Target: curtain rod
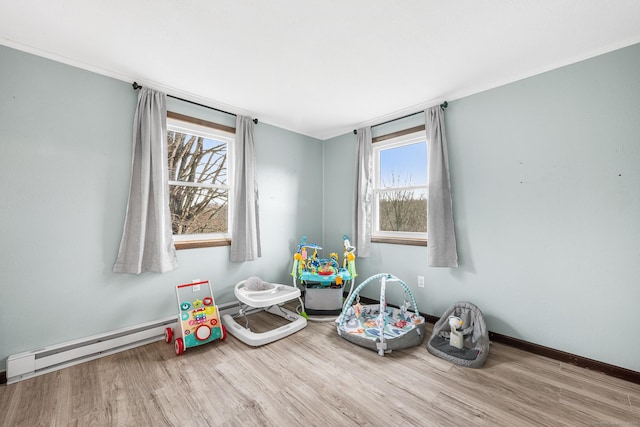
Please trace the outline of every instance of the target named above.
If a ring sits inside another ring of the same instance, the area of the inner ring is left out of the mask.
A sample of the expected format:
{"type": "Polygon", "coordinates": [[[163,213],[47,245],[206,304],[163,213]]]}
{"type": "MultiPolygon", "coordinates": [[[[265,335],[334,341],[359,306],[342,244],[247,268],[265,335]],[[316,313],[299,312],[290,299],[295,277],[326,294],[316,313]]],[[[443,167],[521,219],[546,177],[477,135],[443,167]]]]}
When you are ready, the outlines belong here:
{"type": "MultiPolygon", "coordinates": [[[[372,128],[378,126],[386,124],[395,121],[409,117],[422,113],[424,111],[420,111],[412,113],[400,117],[385,121],[386,122],[379,123],[371,126],[372,128]]],[[[448,106],[448,102],[444,101],[440,106],[443,110],[447,108],[448,106]]],[[[357,134],[357,130],[355,128],[352,133],[357,134]]]]}
{"type": "MultiPolygon", "coordinates": [[[[168,97],[195,105],[199,106],[220,112],[226,114],[231,115],[237,117],[237,115],[235,114],[206,105],[185,99],[175,96],[167,94],[168,97]]],[[[140,89],[144,86],[139,85],[135,80],[132,84],[133,89],[136,90],[140,89]]],[[[258,123],[258,119],[254,117],[253,121],[256,125],[258,123]]]]}

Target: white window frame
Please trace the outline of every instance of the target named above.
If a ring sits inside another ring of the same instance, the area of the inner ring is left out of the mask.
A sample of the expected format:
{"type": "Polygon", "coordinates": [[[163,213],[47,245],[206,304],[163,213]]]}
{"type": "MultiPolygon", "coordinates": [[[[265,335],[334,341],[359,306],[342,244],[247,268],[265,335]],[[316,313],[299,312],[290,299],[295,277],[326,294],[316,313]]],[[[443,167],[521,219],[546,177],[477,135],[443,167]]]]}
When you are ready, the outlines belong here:
{"type": "MultiPolygon", "coordinates": [[[[381,241],[397,239],[400,240],[423,240],[426,242],[427,236],[427,232],[409,232],[387,231],[381,231],[379,226],[380,206],[380,194],[389,189],[382,187],[380,180],[380,157],[382,151],[420,142],[425,142],[428,151],[428,146],[425,129],[408,134],[373,143],[373,191],[372,214],[372,239],[381,239],[381,241]]],[[[428,201],[428,179],[426,185],[417,185],[393,187],[394,190],[403,190],[424,189],[428,201]]],[[[425,158],[425,169],[428,167],[427,162],[429,152],[425,158]]]]}
{"type": "Polygon", "coordinates": [[[231,240],[231,222],[234,213],[233,186],[234,163],[233,158],[235,138],[235,134],[194,123],[184,121],[169,117],[167,117],[167,131],[174,131],[189,134],[227,143],[227,185],[213,184],[196,184],[189,182],[176,181],[170,180],[169,185],[174,185],[215,188],[221,188],[228,191],[227,222],[227,232],[221,233],[173,234],[174,242],[204,241],[213,240],[231,240]]]}

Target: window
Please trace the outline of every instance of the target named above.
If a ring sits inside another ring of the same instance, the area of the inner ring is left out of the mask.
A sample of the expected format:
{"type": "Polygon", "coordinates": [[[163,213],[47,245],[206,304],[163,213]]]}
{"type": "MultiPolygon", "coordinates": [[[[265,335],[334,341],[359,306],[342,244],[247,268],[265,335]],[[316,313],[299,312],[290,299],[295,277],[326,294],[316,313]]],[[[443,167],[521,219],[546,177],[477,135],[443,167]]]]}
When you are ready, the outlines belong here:
{"type": "Polygon", "coordinates": [[[202,244],[203,241],[220,241],[227,245],[230,238],[230,199],[232,187],[230,167],[232,163],[230,158],[234,136],[233,129],[221,130],[226,127],[168,112],[167,125],[168,161],[170,200],[170,208],[174,240],[177,249],[189,247],[210,246],[214,244],[202,244]],[[185,245],[180,242],[199,241],[200,245],[185,245]]]}
{"type": "Polygon", "coordinates": [[[427,172],[427,150],[426,135],[424,130],[387,139],[373,144],[374,165],[373,218],[373,240],[380,242],[424,244],[426,242],[427,218],[428,181],[427,172]]]}

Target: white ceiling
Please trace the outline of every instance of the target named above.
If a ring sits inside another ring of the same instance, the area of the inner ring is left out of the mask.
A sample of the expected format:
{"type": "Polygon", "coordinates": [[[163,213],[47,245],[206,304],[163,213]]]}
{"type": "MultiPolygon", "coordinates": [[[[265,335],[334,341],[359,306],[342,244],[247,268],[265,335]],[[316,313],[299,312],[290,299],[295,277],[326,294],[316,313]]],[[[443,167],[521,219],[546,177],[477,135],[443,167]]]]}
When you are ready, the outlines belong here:
{"type": "Polygon", "coordinates": [[[250,115],[264,122],[323,140],[357,128],[412,113],[445,100],[449,101],[623,47],[640,42],[640,0],[631,0],[268,0],[0,0],[0,44],[19,49],[129,82],[135,82],[234,113],[250,115]]]}

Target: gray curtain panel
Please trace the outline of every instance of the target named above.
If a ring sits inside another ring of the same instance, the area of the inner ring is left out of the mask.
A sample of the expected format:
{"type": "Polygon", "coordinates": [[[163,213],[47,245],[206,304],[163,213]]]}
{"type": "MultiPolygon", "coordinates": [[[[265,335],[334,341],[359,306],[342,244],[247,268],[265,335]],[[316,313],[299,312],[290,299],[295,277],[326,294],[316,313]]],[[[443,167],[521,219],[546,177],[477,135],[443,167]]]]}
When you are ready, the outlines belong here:
{"type": "Polygon", "coordinates": [[[121,243],[113,271],[117,273],[126,273],[139,274],[143,272],[157,272],[162,273],[173,270],[178,266],[176,253],[173,241],[169,202],[167,145],[166,126],[166,94],[142,87],[138,95],[138,102],[134,120],[132,165],[129,197],[121,243]]]}
{"type": "Polygon", "coordinates": [[[356,201],[353,222],[353,242],[355,243],[357,256],[364,258],[369,257],[371,252],[372,218],[373,188],[373,161],[371,127],[357,129],[356,168],[356,181],[354,199],[356,201]]]}
{"type": "Polygon", "coordinates": [[[453,216],[447,146],[444,118],[444,113],[439,105],[425,110],[427,136],[428,144],[428,176],[429,188],[427,214],[428,267],[458,267],[458,261],[453,216]]]}
{"type": "Polygon", "coordinates": [[[233,200],[234,206],[232,224],[232,241],[230,253],[230,261],[251,261],[261,257],[260,231],[259,224],[259,207],[258,186],[256,180],[256,172],[255,149],[253,135],[254,122],[250,117],[238,116],[236,120],[236,138],[234,146],[234,172],[233,189],[234,195],[233,200]]]}

